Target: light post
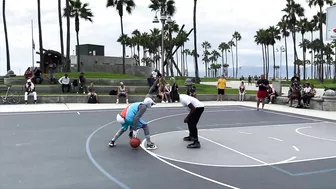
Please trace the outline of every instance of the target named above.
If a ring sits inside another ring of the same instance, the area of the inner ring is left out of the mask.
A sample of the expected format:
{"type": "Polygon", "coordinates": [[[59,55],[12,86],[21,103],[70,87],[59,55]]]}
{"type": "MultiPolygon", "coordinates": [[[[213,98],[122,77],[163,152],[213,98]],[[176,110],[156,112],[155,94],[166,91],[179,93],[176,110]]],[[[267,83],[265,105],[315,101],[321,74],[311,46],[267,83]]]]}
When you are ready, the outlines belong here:
{"type": "Polygon", "coordinates": [[[281,79],[281,72],[282,68],[281,70],[282,62],[282,53],[285,52],[285,49],[282,45],[278,48],[276,48],[276,51],[280,53],[280,58],[279,62],[280,60],[279,65],[279,82],[281,79]]]}
{"type": "MultiPolygon", "coordinates": [[[[173,23],[172,22],[171,16],[166,16],[166,11],[161,8],[160,15],[160,19],[162,24],[161,35],[162,40],[161,43],[162,43],[161,46],[161,62],[160,71],[163,77],[165,75],[164,72],[164,28],[165,22],[169,23],[173,23]]],[[[156,16],[154,18],[153,23],[159,23],[159,18],[158,20],[157,14],[158,10],[156,13],[156,16]]]]}

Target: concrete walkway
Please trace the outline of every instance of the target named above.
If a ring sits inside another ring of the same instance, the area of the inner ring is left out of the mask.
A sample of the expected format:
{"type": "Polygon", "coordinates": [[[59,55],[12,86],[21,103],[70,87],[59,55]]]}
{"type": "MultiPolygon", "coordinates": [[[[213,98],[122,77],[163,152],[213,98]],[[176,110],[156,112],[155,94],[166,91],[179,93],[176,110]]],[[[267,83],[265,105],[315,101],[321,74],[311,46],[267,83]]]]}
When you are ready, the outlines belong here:
{"type": "MultiPolygon", "coordinates": [[[[39,104],[17,105],[0,105],[0,116],[10,115],[17,114],[35,114],[48,113],[48,111],[56,112],[61,113],[69,113],[69,111],[73,111],[80,115],[80,111],[100,111],[117,109],[126,108],[127,104],[89,104],[86,103],[82,104],[78,103],[68,104],[63,104],[60,103],[56,104],[39,104]]],[[[336,112],[329,112],[316,110],[298,109],[282,105],[271,104],[267,104],[265,107],[265,111],[269,110],[278,111],[280,116],[282,112],[287,113],[298,114],[291,116],[296,117],[302,115],[333,120],[336,120],[336,112]]],[[[211,101],[202,102],[206,105],[204,106],[217,106],[240,105],[253,108],[257,107],[256,106],[256,102],[222,101],[223,102],[211,101]]],[[[165,103],[163,104],[159,103],[153,107],[153,109],[163,107],[169,108],[178,107],[182,107],[181,103],[165,103]]],[[[114,115],[115,113],[111,113],[112,115],[111,119],[114,119],[114,115]]]]}
{"type": "MultiPolygon", "coordinates": [[[[241,81],[227,81],[227,87],[233,88],[234,89],[238,89],[240,85],[241,81]]],[[[247,90],[255,90],[255,91],[259,89],[254,85],[256,84],[248,85],[246,81],[245,84],[245,86],[247,90]]],[[[325,89],[317,88],[316,87],[317,96],[323,96],[324,90],[325,89]]],[[[217,82],[201,82],[201,84],[208,85],[216,86],[217,84],[217,82]]],[[[282,87],[282,92],[283,94],[287,94],[287,92],[289,89],[289,87],[282,87]]]]}

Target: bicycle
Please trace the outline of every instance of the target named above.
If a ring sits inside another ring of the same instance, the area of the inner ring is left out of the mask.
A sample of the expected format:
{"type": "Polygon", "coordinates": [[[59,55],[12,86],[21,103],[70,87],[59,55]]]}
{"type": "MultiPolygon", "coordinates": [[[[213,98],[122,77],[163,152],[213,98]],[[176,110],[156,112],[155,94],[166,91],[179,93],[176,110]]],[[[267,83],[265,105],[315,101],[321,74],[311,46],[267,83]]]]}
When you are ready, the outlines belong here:
{"type": "Polygon", "coordinates": [[[0,96],[1,99],[3,104],[19,104],[21,100],[20,93],[16,92],[11,92],[11,89],[12,85],[7,85],[7,90],[5,96],[0,96]]]}

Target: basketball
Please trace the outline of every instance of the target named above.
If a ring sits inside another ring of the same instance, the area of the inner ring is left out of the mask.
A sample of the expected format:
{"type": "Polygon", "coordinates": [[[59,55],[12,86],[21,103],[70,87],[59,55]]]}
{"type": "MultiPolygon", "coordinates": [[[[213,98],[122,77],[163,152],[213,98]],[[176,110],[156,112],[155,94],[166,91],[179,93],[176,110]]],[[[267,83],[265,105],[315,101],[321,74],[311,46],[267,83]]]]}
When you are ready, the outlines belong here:
{"type": "Polygon", "coordinates": [[[139,138],[132,138],[130,141],[130,145],[132,148],[136,148],[140,146],[141,142],[139,138]]]}

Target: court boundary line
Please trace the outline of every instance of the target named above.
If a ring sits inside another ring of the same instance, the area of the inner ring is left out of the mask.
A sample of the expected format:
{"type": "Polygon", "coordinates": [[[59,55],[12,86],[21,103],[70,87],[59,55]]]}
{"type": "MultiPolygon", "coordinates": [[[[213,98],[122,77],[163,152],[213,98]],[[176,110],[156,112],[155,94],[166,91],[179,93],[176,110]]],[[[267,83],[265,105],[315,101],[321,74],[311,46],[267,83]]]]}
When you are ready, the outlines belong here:
{"type": "Polygon", "coordinates": [[[300,135],[307,137],[316,139],[326,141],[332,142],[336,142],[336,139],[330,139],[322,137],[315,136],[306,134],[299,131],[300,130],[305,129],[312,128],[312,126],[308,126],[306,127],[302,127],[295,129],[295,132],[300,135]]]}
{"type": "MultiPolygon", "coordinates": [[[[24,111],[8,112],[0,112],[0,116],[7,116],[26,115],[31,115],[50,114],[64,114],[81,112],[84,113],[90,113],[109,112],[113,112],[120,111],[127,106],[124,107],[116,108],[102,109],[104,108],[90,109],[74,109],[54,110],[50,110],[42,111],[44,110],[31,111],[31,112],[28,110],[24,111]]],[[[230,107],[235,106],[233,110],[228,108],[228,106],[223,106],[226,108],[222,109],[220,109],[224,107],[222,106],[207,106],[207,108],[212,109],[219,109],[230,112],[244,111],[244,109],[249,109],[245,111],[250,111],[254,110],[252,108],[250,109],[236,105],[229,105],[232,106],[230,107]]],[[[154,107],[149,111],[154,111],[154,109],[158,109],[173,110],[182,110],[184,111],[182,106],[177,106],[179,107],[154,107]]]]}
{"type": "MultiPolygon", "coordinates": [[[[99,164],[94,158],[91,152],[90,147],[90,143],[92,138],[97,132],[111,124],[116,122],[117,121],[112,121],[98,128],[91,133],[87,139],[86,144],[86,151],[89,158],[93,164],[99,171],[113,182],[117,184],[124,189],[132,189],[130,188],[115,177],[114,177],[100,166],[99,164]]],[[[207,181],[220,185],[233,189],[240,189],[240,188],[223,183],[212,179],[184,169],[176,165],[170,163],[158,157],[152,155],[152,158],[153,157],[166,164],[179,170],[207,181]]],[[[185,113],[175,114],[164,116],[148,121],[148,123],[152,123],[153,122],[171,117],[175,117],[179,116],[186,115],[189,113],[187,112],[185,113]]],[[[209,113],[214,112],[221,112],[224,110],[220,110],[216,111],[204,111],[209,113]]],[[[141,143],[141,148],[148,152],[150,152],[144,147],[141,143]]],[[[148,153],[149,154],[151,155],[152,154],[148,153]]]]}

